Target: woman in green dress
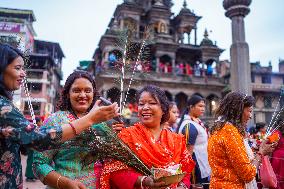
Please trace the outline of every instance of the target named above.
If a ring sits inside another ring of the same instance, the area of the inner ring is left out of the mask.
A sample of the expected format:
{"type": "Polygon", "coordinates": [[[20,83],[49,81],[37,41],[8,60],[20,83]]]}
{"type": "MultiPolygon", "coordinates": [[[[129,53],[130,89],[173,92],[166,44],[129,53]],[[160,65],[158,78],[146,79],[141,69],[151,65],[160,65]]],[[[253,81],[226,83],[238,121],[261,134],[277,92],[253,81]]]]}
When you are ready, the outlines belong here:
{"type": "MultiPolygon", "coordinates": [[[[33,162],[34,171],[41,181],[49,187],[46,188],[66,188],[70,189],[89,188],[96,188],[96,177],[93,170],[94,168],[94,163],[84,166],[83,161],[89,152],[87,147],[83,147],[84,143],[92,141],[92,138],[97,136],[89,134],[93,132],[83,132],[78,137],[66,142],[58,149],[49,150],[42,152],[35,152],[34,155],[34,164],[33,162]]],[[[67,79],[62,92],[61,100],[58,105],[59,111],[58,111],[49,117],[45,121],[42,127],[48,128],[52,128],[59,124],[66,124],[80,118],[89,112],[89,111],[96,99],[97,94],[96,89],[95,82],[91,75],[86,72],[80,71],[74,71],[67,79]]]]}

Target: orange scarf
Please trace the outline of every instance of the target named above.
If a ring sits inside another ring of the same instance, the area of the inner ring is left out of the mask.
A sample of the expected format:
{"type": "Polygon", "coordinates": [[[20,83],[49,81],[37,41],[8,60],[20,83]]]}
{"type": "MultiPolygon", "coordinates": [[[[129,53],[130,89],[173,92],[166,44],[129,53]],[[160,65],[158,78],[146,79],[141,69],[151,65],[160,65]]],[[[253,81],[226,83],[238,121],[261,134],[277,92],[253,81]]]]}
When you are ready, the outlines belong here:
{"type": "MultiPolygon", "coordinates": [[[[187,173],[191,172],[195,164],[186,148],[185,140],[183,136],[172,132],[168,130],[164,129],[161,132],[159,141],[155,141],[154,137],[150,131],[144,126],[140,123],[138,123],[133,126],[128,128],[123,129],[118,135],[123,142],[127,144],[130,148],[142,161],[148,168],[164,168],[176,164],[182,164],[182,170],[187,173]]],[[[118,161],[112,160],[105,163],[102,174],[100,179],[101,189],[109,189],[110,187],[109,183],[110,173],[116,171],[130,168],[127,165],[118,161]]]]}

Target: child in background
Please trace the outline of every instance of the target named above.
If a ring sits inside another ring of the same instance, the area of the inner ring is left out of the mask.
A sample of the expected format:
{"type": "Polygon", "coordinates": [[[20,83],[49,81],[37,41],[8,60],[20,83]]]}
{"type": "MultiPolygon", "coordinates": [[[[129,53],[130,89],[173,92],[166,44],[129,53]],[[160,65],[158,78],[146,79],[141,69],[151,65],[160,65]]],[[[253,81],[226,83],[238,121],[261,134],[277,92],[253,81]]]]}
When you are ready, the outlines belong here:
{"type": "Polygon", "coordinates": [[[177,106],[173,101],[172,103],[171,101],[169,110],[170,114],[170,117],[168,121],[163,124],[163,126],[164,128],[169,130],[173,132],[176,132],[177,124],[178,123],[176,123],[179,116],[179,111],[177,106]]]}

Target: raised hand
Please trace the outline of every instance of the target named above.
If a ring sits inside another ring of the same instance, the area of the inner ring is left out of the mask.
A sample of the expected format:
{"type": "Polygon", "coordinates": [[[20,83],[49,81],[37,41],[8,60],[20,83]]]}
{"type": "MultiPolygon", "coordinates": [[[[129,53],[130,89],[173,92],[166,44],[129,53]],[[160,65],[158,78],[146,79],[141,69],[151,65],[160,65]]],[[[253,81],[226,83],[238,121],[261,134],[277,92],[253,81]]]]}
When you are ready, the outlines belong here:
{"type": "Polygon", "coordinates": [[[106,106],[99,106],[99,105],[101,102],[101,100],[97,100],[95,104],[89,113],[91,116],[92,122],[94,123],[98,123],[109,120],[115,117],[119,116],[119,109],[117,103],[114,103],[110,105],[106,106]]]}
{"type": "Polygon", "coordinates": [[[14,129],[10,127],[5,128],[1,129],[0,130],[0,137],[1,139],[1,135],[5,138],[7,138],[13,135],[14,132],[13,131],[14,129]]]}
{"type": "Polygon", "coordinates": [[[273,143],[271,144],[267,142],[269,141],[265,140],[261,143],[261,144],[259,148],[259,153],[261,153],[263,155],[267,155],[274,151],[276,146],[277,146],[277,143],[273,143]]]}
{"type": "Polygon", "coordinates": [[[115,122],[112,124],[112,129],[117,132],[119,132],[125,127],[123,123],[115,122]]]}

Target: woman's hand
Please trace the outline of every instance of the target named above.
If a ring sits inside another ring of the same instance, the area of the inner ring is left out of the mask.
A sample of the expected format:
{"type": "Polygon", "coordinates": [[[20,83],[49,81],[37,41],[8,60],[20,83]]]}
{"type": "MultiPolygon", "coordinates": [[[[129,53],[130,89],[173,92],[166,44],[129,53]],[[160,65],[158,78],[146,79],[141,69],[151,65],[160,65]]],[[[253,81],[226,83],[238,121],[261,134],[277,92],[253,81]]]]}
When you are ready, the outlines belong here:
{"type": "Polygon", "coordinates": [[[112,124],[112,129],[117,132],[119,132],[124,128],[124,124],[123,123],[115,122],[112,124]]]}
{"type": "Polygon", "coordinates": [[[95,104],[89,113],[88,113],[91,117],[92,122],[94,123],[98,123],[106,121],[118,116],[119,116],[119,109],[117,103],[114,103],[110,105],[106,106],[99,106],[99,105],[101,102],[101,100],[97,100],[95,104]]]}
{"type": "Polygon", "coordinates": [[[277,143],[273,143],[271,144],[267,142],[269,141],[265,140],[260,144],[259,151],[259,153],[263,155],[264,156],[269,154],[274,151],[276,146],[277,146],[277,143]]]}
{"type": "Polygon", "coordinates": [[[7,138],[13,135],[14,132],[12,131],[15,130],[11,127],[6,127],[8,128],[0,129],[0,136],[1,138],[1,134],[4,138],[7,138]]]}
{"type": "Polygon", "coordinates": [[[61,188],[76,189],[87,189],[87,187],[82,183],[78,181],[74,180],[68,179],[68,183],[67,181],[66,184],[61,188]]]}
{"type": "Polygon", "coordinates": [[[143,180],[142,186],[143,185],[145,187],[147,187],[151,189],[164,189],[170,186],[171,185],[165,185],[165,183],[163,182],[155,182],[154,178],[152,177],[154,176],[149,176],[147,177],[143,180]]]}

